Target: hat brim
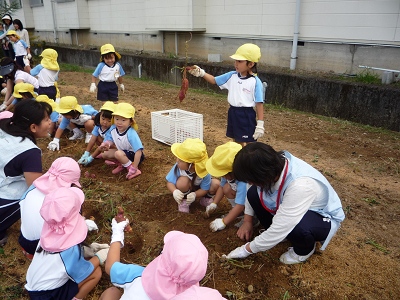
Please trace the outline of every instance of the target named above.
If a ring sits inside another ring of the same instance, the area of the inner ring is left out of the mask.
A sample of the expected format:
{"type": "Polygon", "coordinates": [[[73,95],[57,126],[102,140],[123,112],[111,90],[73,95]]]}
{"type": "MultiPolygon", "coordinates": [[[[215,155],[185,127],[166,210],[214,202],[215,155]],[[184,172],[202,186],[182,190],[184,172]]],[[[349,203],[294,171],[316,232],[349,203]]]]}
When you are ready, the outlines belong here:
{"type": "Polygon", "coordinates": [[[212,176],[217,177],[222,177],[226,175],[227,174],[233,170],[226,170],[216,169],[214,166],[213,161],[213,157],[211,157],[211,158],[207,160],[206,165],[206,169],[208,173],[212,176]]]}
{"type": "Polygon", "coordinates": [[[242,60],[247,61],[247,59],[243,56],[236,54],[232,55],[229,57],[235,60],[242,60]]]}
{"type": "Polygon", "coordinates": [[[81,113],[83,113],[83,109],[82,108],[79,104],[74,107],[75,108],[69,109],[63,109],[58,106],[56,110],[56,112],[57,112],[61,114],[65,114],[73,110],[75,110],[81,113]]]}
{"type": "Polygon", "coordinates": [[[0,76],[2,76],[10,74],[14,69],[14,65],[13,63],[8,65],[2,66],[0,66],[0,76]]]}

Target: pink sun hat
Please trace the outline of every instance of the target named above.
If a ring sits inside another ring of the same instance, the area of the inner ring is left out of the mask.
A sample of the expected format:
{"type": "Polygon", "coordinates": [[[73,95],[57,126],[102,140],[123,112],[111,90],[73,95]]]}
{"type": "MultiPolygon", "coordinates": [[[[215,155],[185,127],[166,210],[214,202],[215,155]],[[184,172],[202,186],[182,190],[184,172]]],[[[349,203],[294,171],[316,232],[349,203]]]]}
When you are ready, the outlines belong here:
{"type": "Polygon", "coordinates": [[[0,119],[11,118],[13,115],[13,113],[9,111],[2,111],[4,112],[0,112],[0,119]]]}
{"type": "Polygon", "coordinates": [[[55,160],[52,164],[47,172],[38,178],[33,182],[34,186],[43,193],[47,194],[52,191],[58,189],[62,187],[70,187],[72,183],[76,185],[81,188],[79,181],[81,175],[81,171],[78,163],[73,159],[69,157],[60,157],[55,160]]]}
{"type": "Polygon", "coordinates": [[[87,235],[87,225],[82,215],[80,214],[81,206],[84,201],[84,195],[83,191],[75,187],[62,187],[51,192],[45,196],[44,201],[40,210],[40,213],[45,222],[44,222],[39,243],[44,250],[51,252],[60,252],[70,248],[75,245],[79,244],[84,241],[87,235]]]}
{"type": "Polygon", "coordinates": [[[220,293],[217,290],[205,287],[196,286],[192,286],[183,292],[172,298],[170,299],[173,300],[189,300],[187,299],[194,300],[221,300],[225,299],[226,300],[226,298],[222,297],[220,293]]]}
{"type": "Polygon", "coordinates": [[[147,295],[152,299],[170,299],[194,285],[199,285],[199,281],[206,275],[208,256],[208,251],[197,236],[192,234],[188,234],[178,231],[169,231],[164,238],[164,247],[162,253],[146,266],[142,274],[142,281],[143,287],[147,295]]]}

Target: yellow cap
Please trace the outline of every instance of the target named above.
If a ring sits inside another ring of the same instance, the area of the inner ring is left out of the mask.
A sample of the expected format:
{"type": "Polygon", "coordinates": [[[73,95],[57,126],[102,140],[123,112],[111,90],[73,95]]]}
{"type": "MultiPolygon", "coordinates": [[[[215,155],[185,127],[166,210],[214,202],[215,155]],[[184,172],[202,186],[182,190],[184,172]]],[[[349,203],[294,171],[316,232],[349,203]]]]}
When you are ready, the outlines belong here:
{"type": "Polygon", "coordinates": [[[28,92],[32,94],[33,97],[34,95],[34,86],[32,84],[28,83],[23,83],[23,84],[19,89],[19,93],[21,93],[28,92]]]}
{"type": "Polygon", "coordinates": [[[20,38],[20,37],[16,32],[15,30],[8,30],[6,36],[15,35],[19,40],[20,38]]]}
{"type": "Polygon", "coordinates": [[[60,70],[58,62],[57,63],[58,54],[56,50],[50,48],[46,48],[48,49],[43,50],[40,56],[43,57],[40,64],[45,68],[51,70],[58,71],[60,70]]]}
{"type": "Polygon", "coordinates": [[[172,144],[171,149],[172,153],[179,159],[185,162],[190,163],[195,163],[195,170],[197,175],[202,178],[207,175],[207,171],[205,166],[208,156],[205,143],[198,138],[188,138],[182,143],[176,143],[172,144]]]}
{"type": "MultiPolygon", "coordinates": [[[[116,52],[113,45],[111,44],[106,44],[102,46],[101,45],[100,53],[101,51],[101,55],[103,55],[109,53],[115,53],[115,54],[120,60],[121,56],[118,52],[116,52]]],[[[99,59],[102,60],[102,58],[99,59]]]]}
{"type": "Polygon", "coordinates": [[[110,101],[106,101],[102,106],[100,109],[100,111],[103,110],[107,110],[113,112],[114,112],[116,104],[114,102],[110,101]]]}
{"type": "Polygon", "coordinates": [[[16,98],[21,99],[22,97],[23,96],[19,94],[20,87],[21,88],[22,88],[24,84],[25,83],[22,82],[15,84],[13,92],[13,97],[16,98]]]}
{"type": "Polygon", "coordinates": [[[235,142],[228,142],[224,144],[217,147],[216,148],[213,155],[210,157],[206,163],[206,169],[208,173],[215,177],[219,177],[224,176],[233,170],[233,162],[236,155],[242,148],[242,146],[235,142]]]}
{"type": "Polygon", "coordinates": [[[44,102],[49,104],[52,108],[53,111],[55,111],[57,110],[57,106],[58,106],[56,102],[48,97],[49,96],[42,94],[44,95],[39,95],[36,97],[36,101],[40,102],[44,102]]]}
{"type": "Polygon", "coordinates": [[[69,112],[73,110],[80,111],[78,112],[83,113],[83,109],[82,108],[78,103],[76,97],[72,96],[64,96],[66,97],[61,97],[59,104],[56,110],[58,112],[62,114],[68,113],[69,112]]]}
{"type": "Polygon", "coordinates": [[[261,53],[260,49],[257,45],[249,43],[248,43],[239,47],[236,51],[236,53],[231,56],[230,57],[235,60],[246,60],[252,62],[257,62],[259,61],[261,57],[261,53]]]}
{"type": "Polygon", "coordinates": [[[132,118],[133,121],[131,127],[135,129],[136,131],[138,130],[138,126],[135,120],[134,121],[135,109],[131,104],[127,103],[119,103],[115,105],[114,111],[112,114],[113,116],[117,115],[126,118],[132,118]]]}

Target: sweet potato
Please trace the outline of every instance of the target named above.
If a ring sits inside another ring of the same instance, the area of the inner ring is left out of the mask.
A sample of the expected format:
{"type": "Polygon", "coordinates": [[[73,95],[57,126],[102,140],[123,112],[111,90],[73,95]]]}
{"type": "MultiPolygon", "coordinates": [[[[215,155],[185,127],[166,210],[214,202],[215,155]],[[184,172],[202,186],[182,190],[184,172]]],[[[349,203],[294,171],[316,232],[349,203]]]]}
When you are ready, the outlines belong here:
{"type": "MultiPolygon", "coordinates": [[[[126,217],[124,215],[124,209],[120,206],[118,207],[117,208],[117,216],[116,214],[115,219],[117,222],[118,223],[126,220],[126,217]]],[[[127,232],[132,232],[132,229],[129,223],[125,226],[124,231],[127,232]]]]}

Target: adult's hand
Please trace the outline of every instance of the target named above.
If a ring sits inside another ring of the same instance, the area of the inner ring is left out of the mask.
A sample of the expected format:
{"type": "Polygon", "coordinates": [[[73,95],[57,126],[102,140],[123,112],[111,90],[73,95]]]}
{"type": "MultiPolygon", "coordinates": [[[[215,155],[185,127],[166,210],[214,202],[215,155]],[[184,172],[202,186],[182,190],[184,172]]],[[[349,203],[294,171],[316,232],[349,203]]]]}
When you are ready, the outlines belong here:
{"type": "Polygon", "coordinates": [[[245,241],[250,241],[251,238],[253,233],[253,226],[252,221],[248,221],[244,220],[243,224],[241,226],[238,230],[237,232],[237,236],[241,239],[245,241]]]}
{"type": "Polygon", "coordinates": [[[252,254],[252,253],[246,250],[246,247],[248,243],[245,244],[235,249],[229,253],[226,257],[226,258],[231,259],[240,259],[245,258],[252,254]]]}

